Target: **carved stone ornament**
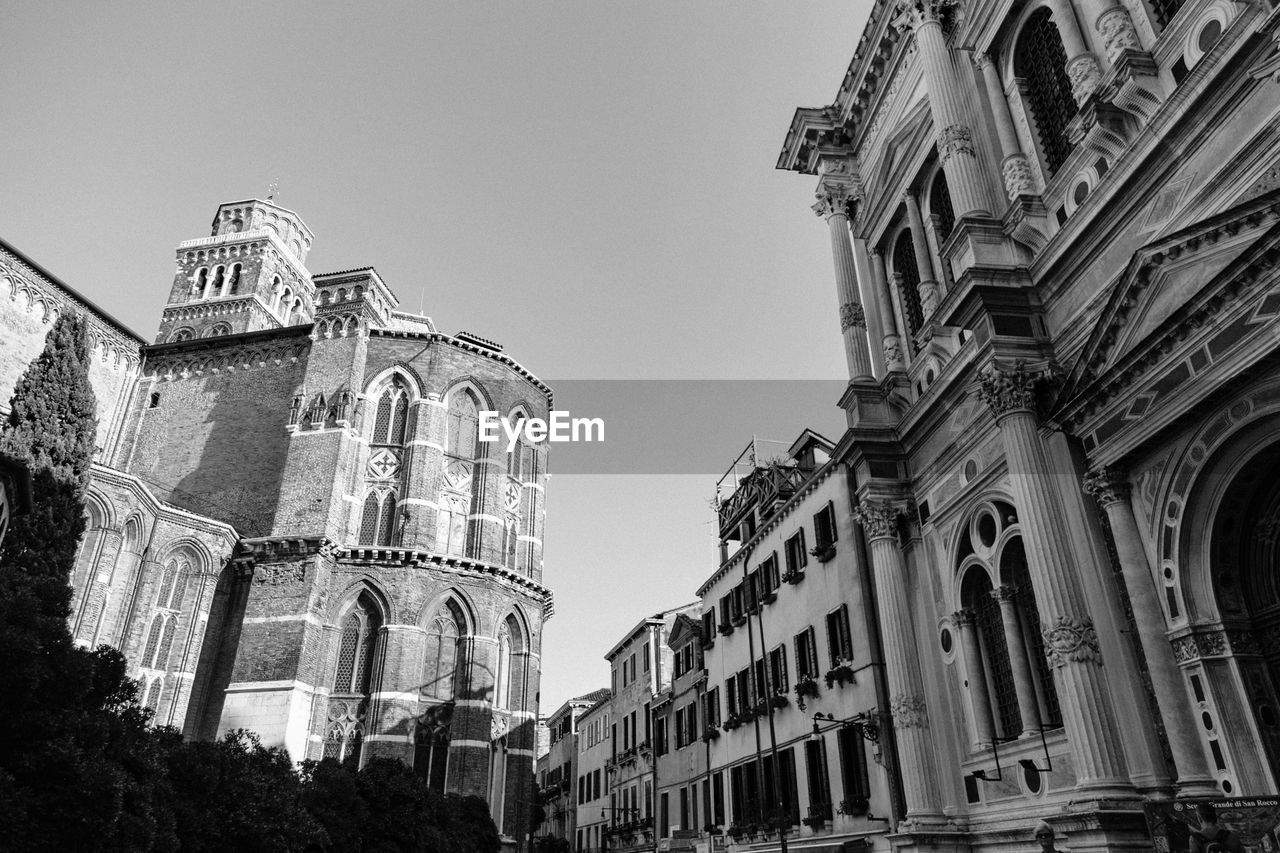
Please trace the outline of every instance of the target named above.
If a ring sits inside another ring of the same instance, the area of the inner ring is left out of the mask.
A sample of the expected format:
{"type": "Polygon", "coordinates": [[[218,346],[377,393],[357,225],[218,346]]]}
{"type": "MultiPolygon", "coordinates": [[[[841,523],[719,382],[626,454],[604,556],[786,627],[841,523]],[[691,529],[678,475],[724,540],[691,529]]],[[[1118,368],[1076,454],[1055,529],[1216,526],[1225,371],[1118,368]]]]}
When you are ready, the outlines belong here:
{"type": "Polygon", "coordinates": [[[951,615],[951,621],[957,627],[963,629],[975,626],[976,615],[974,611],[970,609],[961,609],[951,615]]]}
{"type": "Polygon", "coordinates": [[[1046,656],[1050,665],[1055,668],[1062,667],[1072,662],[1102,664],[1102,658],[1098,638],[1091,618],[1086,617],[1058,616],[1055,621],[1043,630],[1043,636],[1046,656]]]}
{"type": "Polygon", "coordinates": [[[509,721],[506,715],[495,712],[492,716],[491,723],[491,740],[496,741],[507,734],[509,726],[509,721]]]}
{"type": "Polygon", "coordinates": [[[1114,5],[1102,13],[1097,19],[1096,28],[1103,40],[1105,53],[1109,62],[1114,62],[1125,50],[1141,51],[1141,45],[1130,14],[1126,8],[1121,5],[1114,5]]]}
{"type": "Polygon", "coordinates": [[[900,30],[907,28],[914,30],[927,23],[937,23],[941,25],[948,16],[959,5],[957,0],[902,0],[896,8],[892,26],[900,30]]]}
{"type": "Polygon", "coordinates": [[[1102,74],[1096,59],[1092,54],[1085,53],[1069,61],[1066,70],[1071,83],[1073,96],[1077,104],[1083,104],[1093,92],[1097,90],[1102,78],[1102,74]]]}
{"type": "Polygon", "coordinates": [[[973,60],[976,67],[981,71],[985,71],[986,67],[993,64],[989,54],[985,52],[981,52],[974,55],[973,60]]]}
{"type": "Polygon", "coordinates": [[[889,370],[902,369],[905,367],[900,339],[895,335],[890,336],[886,336],[883,345],[886,364],[889,370]]]}
{"type": "Polygon", "coordinates": [[[926,319],[933,315],[937,307],[939,300],[939,289],[937,283],[931,280],[920,281],[917,289],[923,315],[926,319]]]}
{"type": "Polygon", "coordinates": [[[297,563],[275,564],[257,567],[253,577],[256,583],[276,586],[288,583],[302,581],[305,576],[305,563],[297,563]]]}
{"type": "Polygon", "coordinates": [[[1226,634],[1221,630],[1209,630],[1181,637],[1171,641],[1175,659],[1179,664],[1197,660],[1203,657],[1220,657],[1228,654],[1228,646],[1226,634]]]}
{"type": "Polygon", "coordinates": [[[1113,504],[1130,501],[1131,488],[1125,472],[1117,468],[1100,467],[1089,471],[1083,478],[1082,483],[1084,491],[1091,496],[1104,508],[1113,504]]]}
{"type": "Polygon", "coordinates": [[[896,538],[898,520],[902,513],[900,508],[887,502],[870,500],[862,500],[853,510],[852,514],[854,518],[862,527],[868,539],[873,540],[883,538],[896,538]]]}
{"type": "Polygon", "coordinates": [[[997,418],[1016,412],[1026,412],[1035,413],[1037,384],[1042,378],[1042,374],[1027,372],[1024,361],[1017,361],[1012,370],[1002,369],[993,365],[980,374],[980,396],[997,418]]]}
{"type": "Polygon", "coordinates": [[[857,184],[846,181],[833,181],[823,180],[815,194],[816,202],[811,208],[820,218],[827,219],[835,215],[844,215],[850,219],[854,218],[854,205],[862,197],[861,188],[857,184]]]}
{"type": "Polygon", "coordinates": [[[891,716],[897,729],[916,728],[928,728],[927,708],[923,697],[916,695],[900,695],[892,699],[890,703],[891,716]]]}
{"type": "Polygon", "coordinates": [[[976,156],[970,128],[963,125],[950,125],[941,129],[938,135],[937,145],[941,161],[944,165],[954,154],[966,154],[971,157],[976,156]]]}
{"type": "Polygon", "coordinates": [[[858,302],[845,302],[840,309],[840,321],[842,331],[855,327],[865,329],[866,325],[865,316],[863,308],[858,302]]]}
{"type": "Polygon", "coordinates": [[[996,587],[989,592],[992,598],[1001,603],[1010,603],[1015,602],[1019,592],[1018,587],[1006,584],[996,587]]]}
{"type": "Polygon", "coordinates": [[[1021,153],[1008,156],[1002,164],[1002,173],[1007,196],[1011,201],[1021,195],[1035,195],[1035,186],[1033,172],[1026,156],[1021,153]]]}

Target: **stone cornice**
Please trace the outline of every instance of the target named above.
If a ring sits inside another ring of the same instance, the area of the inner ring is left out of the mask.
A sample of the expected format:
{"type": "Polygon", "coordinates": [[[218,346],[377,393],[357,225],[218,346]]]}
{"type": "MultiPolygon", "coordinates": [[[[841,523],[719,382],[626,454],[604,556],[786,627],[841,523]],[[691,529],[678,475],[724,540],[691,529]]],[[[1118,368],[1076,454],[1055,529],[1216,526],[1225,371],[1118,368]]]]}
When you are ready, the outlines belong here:
{"type": "Polygon", "coordinates": [[[511,368],[528,381],[544,394],[549,406],[553,401],[553,392],[550,387],[509,356],[468,342],[443,333],[372,328],[368,331],[372,337],[400,338],[439,342],[497,361],[511,368]]]}
{"type": "Polygon", "coordinates": [[[144,339],[6,242],[0,239],[0,278],[9,277],[12,286],[7,293],[0,291],[0,295],[15,298],[23,292],[32,304],[43,308],[47,320],[51,312],[60,312],[72,308],[83,313],[89,322],[89,341],[91,349],[101,347],[106,354],[130,367],[136,367],[140,360],[139,349],[146,343],[144,339]]]}
{"type": "Polygon", "coordinates": [[[158,499],[144,482],[137,477],[98,463],[93,463],[91,467],[91,482],[109,483],[117,487],[129,490],[158,518],[193,529],[223,537],[230,545],[239,540],[239,535],[234,527],[228,523],[174,506],[158,499]]]}
{"type": "Polygon", "coordinates": [[[154,345],[144,348],[144,375],[154,379],[184,378],[193,373],[198,375],[207,370],[215,373],[221,370],[247,369],[295,364],[309,353],[311,342],[309,338],[313,330],[312,324],[279,329],[154,345]]]}

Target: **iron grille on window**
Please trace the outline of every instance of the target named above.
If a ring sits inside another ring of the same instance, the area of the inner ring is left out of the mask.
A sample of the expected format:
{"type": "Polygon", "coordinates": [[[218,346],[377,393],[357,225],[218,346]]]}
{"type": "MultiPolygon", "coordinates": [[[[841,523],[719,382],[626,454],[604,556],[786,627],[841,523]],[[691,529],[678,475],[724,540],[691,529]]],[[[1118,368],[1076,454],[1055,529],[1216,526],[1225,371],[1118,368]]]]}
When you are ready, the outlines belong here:
{"type": "MultiPolygon", "coordinates": [[[[993,687],[995,710],[1000,731],[1004,737],[1013,737],[1023,732],[1018,699],[1005,637],[999,603],[992,597],[989,583],[984,583],[981,591],[973,597],[972,606],[979,635],[987,653],[985,657],[993,687]]],[[[974,685],[974,689],[981,689],[981,685],[974,685]]]]}
{"type": "Polygon", "coordinates": [[[1150,0],[1150,4],[1153,12],[1160,27],[1164,29],[1177,14],[1183,4],[1181,0],[1150,0]]]}
{"type": "Polygon", "coordinates": [[[1029,645],[1028,653],[1040,682],[1045,714],[1041,724],[1047,728],[1056,728],[1062,726],[1062,717],[1053,677],[1044,651],[1042,629],[1021,539],[1011,541],[1006,549],[1005,565],[1001,567],[1007,575],[1007,582],[1017,588],[1018,594],[1016,599],[1029,645]]]}
{"type": "Polygon", "coordinates": [[[945,242],[953,230],[955,222],[955,216],[945,172],[939,169],[933,181],[930,196],[930,214],[937,217],[937,238],[940,243],[945,242]]]}
{"type": "Polygon", "coordinates": [[[1015,74],[1026,81],[1025,91],[1035,123],[1050,176],[1060,168],[1072,151],[1072,146],[1067,136],[1067,128],[1077,110],[1069,77],[1066,72],[1067,57],[1057,28],[1048,9],[1041,9],[1032,15],[1019,37],[1015,59],[1015,74]]]}
{"type": "MultiPolygon", "coordinates": [[[[895,245],[893,253],[893,269],[899,278],[900,294],[909,336],[913,336],[922,327],[922,311],[919,298],[918,286],[920,282],[920,276],[915,257],[914,247],[910,233],[904,230],[900,235],[895,245]]],[[[914,340],[911,351],[915,351],[914,340]]]]}

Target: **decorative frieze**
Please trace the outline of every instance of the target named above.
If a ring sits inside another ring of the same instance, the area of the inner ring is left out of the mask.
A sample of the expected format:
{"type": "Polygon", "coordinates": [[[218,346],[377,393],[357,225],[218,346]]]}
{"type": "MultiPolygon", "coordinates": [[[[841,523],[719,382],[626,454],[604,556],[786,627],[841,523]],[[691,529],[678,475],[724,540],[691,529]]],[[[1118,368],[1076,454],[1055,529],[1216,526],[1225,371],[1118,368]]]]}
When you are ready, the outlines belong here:
{"type": "Polygon", "coordinates": [[[1189,663],[1205,657],[1225,657],[1231,652],[1226,633],[1221,629],[1202,629],[1195,633],[1179,637],[1171,641],[1176,663],[1189,663]]]}
{"type": "Polygon", "coordinates": [[[1058,617],[1043,630],[1045,653],[1051,667],[1060,668],[1071,662],[1102,664],[1102,657],[1098,639],[1092,619],[1088,617],[1063,616],[1058,617]]]}

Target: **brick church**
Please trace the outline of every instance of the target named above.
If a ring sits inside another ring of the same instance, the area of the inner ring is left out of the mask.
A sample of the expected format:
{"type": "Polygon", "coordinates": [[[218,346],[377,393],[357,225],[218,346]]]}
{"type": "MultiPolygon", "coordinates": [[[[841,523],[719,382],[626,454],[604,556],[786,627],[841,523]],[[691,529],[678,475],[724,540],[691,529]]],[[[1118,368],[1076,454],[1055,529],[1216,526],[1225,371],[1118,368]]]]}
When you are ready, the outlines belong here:
{"type": "Polygon", "coordinates": [[[0,245],[0,409],[58,313],[77,309],[90,317],[99,427],[88,509],[90,520],[75,569],[72,629],[77,642],[123,649],[155,720],[199,739],[246,727],[299,760],[327,756],[350,762],[391,755],[412,765],[438,789],[484,797],[509,845],[524,839],[535,742],[542,621],[551,614],[551,592],[541,583],[546,447],[478,442],[478,411],[495,411],[510,419],[547,417],[552,391],[494,343],[469,333],[441,333],[429,318],[399,311],[397,297],[372,267],[313,275],[304,264],[314,235],[296,213],[257,199],[220,205],[208,236],[179,243],[174,278],[155,343],[147,343],[10,245],[0,245]]]}

